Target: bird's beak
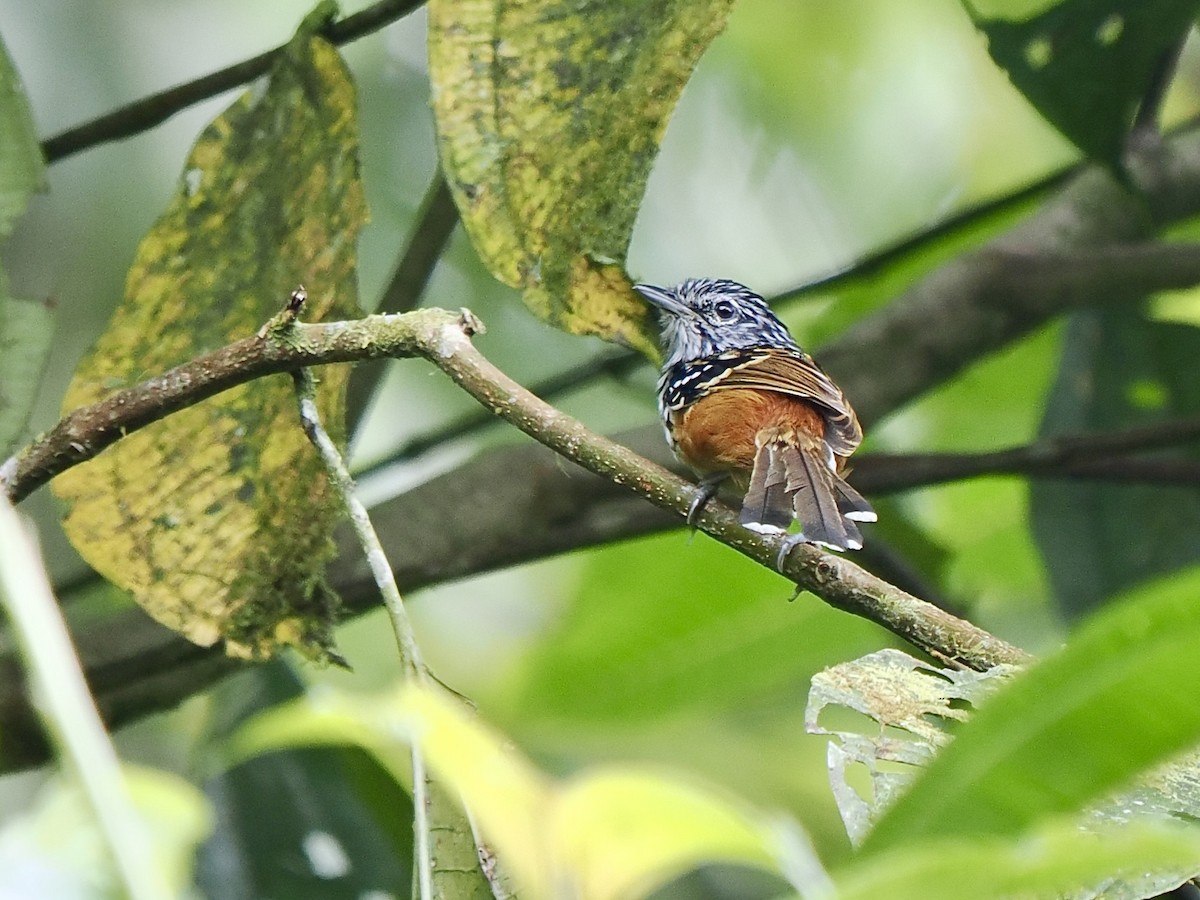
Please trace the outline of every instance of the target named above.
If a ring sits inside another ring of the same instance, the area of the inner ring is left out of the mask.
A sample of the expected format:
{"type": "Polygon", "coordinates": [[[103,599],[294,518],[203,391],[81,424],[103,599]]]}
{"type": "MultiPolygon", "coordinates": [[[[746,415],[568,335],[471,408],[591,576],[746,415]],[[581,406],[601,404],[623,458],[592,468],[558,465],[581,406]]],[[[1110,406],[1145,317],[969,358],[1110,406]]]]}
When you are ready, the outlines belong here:
{"type": "Polygon", "coordinates": [[[674,291],[649,284],[635,284],[632,288],[653,305],[666,312],[679,316],[686,315],[689,311],[688,307],[678,299],[674,291]]]}

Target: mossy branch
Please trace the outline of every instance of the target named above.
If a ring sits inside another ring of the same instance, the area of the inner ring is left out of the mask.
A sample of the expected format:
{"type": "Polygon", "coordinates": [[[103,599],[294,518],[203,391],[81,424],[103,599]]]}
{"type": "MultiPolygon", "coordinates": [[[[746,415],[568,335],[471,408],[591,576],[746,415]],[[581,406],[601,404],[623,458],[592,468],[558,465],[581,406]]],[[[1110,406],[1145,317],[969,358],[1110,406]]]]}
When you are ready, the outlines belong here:
{"type": "MultiPolygon", "coordinates": [[[[683,518],[692,499],[695,486],[632,451],[587,429],[584,425],[536,397],[487,361],[469,339],[483,327],[471,313],[426,309],[398,315],[379,315],[351,321],[318,324],[288,323],[276,328],[270,323],[255,336],[224,347],[69,414],[47,434],[0,466],[0,484],[14,502],[66,469],[98,454],[124,435],[178,410],[253,378],[323,364],[389,357],[424,357],[436,365],[488,409],[563,456],[683,518]]],[[[803,544],[790,555],[783,574],[828,603],[874,621],[935,656],[976,669],[1027,661],[1028,655],[988,633],[877,578],[849,560],[803,544]]],[[[773,566],[780,540],[745,530],[730,509],[714,503],[700,516],[699,529],[762,564],[773,566]]]]}

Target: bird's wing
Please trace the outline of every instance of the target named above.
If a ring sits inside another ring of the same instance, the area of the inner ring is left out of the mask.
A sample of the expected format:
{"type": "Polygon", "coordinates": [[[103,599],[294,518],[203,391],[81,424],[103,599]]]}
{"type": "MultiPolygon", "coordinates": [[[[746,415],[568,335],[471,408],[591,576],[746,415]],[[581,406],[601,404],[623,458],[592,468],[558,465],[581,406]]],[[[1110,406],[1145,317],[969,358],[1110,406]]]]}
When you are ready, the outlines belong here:
{"type": "Polygon", "coordinates": [[[711,391],[738,388],[749,388],[774,391],[813,403],[824,413],[827,429],[825,438],[835,454],[845,457],[850,455],[862,441],[862,432],[856,416],[842,392],[809,356],[798,351],[781,348],[763,348],[750,351],[741,350],[729,355],[727,367],[714,367],[714,376],[704,384],[704,390],[711,391]]]}

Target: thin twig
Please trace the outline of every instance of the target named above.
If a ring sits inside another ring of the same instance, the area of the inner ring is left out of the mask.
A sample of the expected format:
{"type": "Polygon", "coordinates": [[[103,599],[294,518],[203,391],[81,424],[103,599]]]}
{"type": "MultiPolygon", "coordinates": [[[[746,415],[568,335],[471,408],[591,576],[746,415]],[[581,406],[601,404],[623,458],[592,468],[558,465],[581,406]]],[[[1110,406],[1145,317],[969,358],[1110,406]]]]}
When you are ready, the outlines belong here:
{"type": "MultiPolygon", "coordinates": [[[[337,446],[323,426],[315,400],[315,384],[310,369],[302,368],[292,372],[303,430],[322,458],[331,481],[348,514],[392,623],[406,679],[419,684],[429,684],[430,676],[422,658],[408,614],[385,552],[364,505],[358,498],[352,477],[337,446]]],[[[431,900],[433,863],[429,830],[427,783],[423,757],[418,743],[413,741],[410,750],[412,772],[418,882],[420,900],[431,900]]],[[[303,288],[293,293],[288,310],[298,313],[305,297],[303,288]]]]}
{"type": "Polygon", "coordinates": [[[321,423],[314,397],[315,391],[312,375],[308,369],[299,369],[292,373],[298,399],[302,426],[309,439],[319,451],[333,485],[343,502],[391,620],[407,679],[427,684],[429,676],[416,641],[411,623],[383,547],[371,523],[367,509],[357,497],[353,480],[336,446],[321,423]]]}
{"type": "MultiPolygon", "coordinates": [[[[42,151],[48,163],[53,163],[89,148],[130,137],[150,129],[190,106],[248,82],[266,73],[284,48],[276,48],[181,85],[152,94],[48,138],[42,142],[42,151]]],[[[403,17],[422,5],[423,0],[382,0],[372,6],[329,25],[324,34],[333,44],[342,45],[374,32],[403,17]]]]}
{"type": "Polygon", "coordinates": [[[422,753],[418,742],[413,740],[411,746],[412,777],[413,781],[414,827],[416,844],[415,853],[417,859],[418,889],[420,900],[433,900],[433,874],[435,862],[433,859],[431,841],[431,824],[429,816],[429,781],[422,753]]]}
{"type": "Polygon", "coordinates": [[[112,857],[126,894],[134,900],[161,900],[172,895],[162,869],[155,860],[146,829],[131,799],[117,756],[90,693],[79,661],[41,563],[38,548],[9,501],[0,497],[0,602],[19,646],[32,684],[35,703],[44,725],[78,779],[112,857]]]}
{"type": "Polygon", "coordinates": [[[978,227],[981,222],[1001,213],[1013,211],[1060,188],[1086,166],[1082,163],[1074,163],[1062,167],[1014,191],[966,207],[932,225],[912,232],[873,250],[844,266],[811,279],[777,296],[772,302],[781,304],[832,291],[849,285],[857,280],[879,276],[892,266],[911,259],[941,242],[951,240],[959,232],[966,233],[978,227]]]}
{"type": "Polygon", "coordinates": [[[412,356],[421,352],[414,340],[414,324],[424,316],[442,320],[452,315],[440,310],[420,310],[401,316],[372,316],[357,320],[331,323],[297,323],[287,333],[286,340],[274,339],[270,333],[246,338],[178,366],[161,375],[114,393],[103,400],[68,414],[50,431],[0,465],[0,485],[14,504],[67,468],[92,458],[123,436],[179,410],[252,379],[305,366],[383,358],[412,356]]]}
{"type": "Polygon", "coordinates": [[[434,175],[422,201],[413,231],[375,311],[381,313],[396,313],[408,311],[416,307],[441,256],[459,220],[458,211],[448,186],[439,168],[434,175]]]}

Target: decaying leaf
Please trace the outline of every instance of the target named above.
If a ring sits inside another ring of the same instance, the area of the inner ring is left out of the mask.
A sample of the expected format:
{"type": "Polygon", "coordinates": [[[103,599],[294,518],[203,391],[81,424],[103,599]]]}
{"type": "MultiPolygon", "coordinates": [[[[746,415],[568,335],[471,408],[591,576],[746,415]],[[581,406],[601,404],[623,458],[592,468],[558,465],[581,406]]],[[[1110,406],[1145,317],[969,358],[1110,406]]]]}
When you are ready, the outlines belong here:
{"type": "Polygon", "coordinates": [[[536,0],[435,0],[428,4],[431,80],[442,164],[468,233],[486,265],[503,283],[522,288],[526,304],[540,317],[572,333],[593,334],[655,353],[655,342],[646,305],[635,297],[622,267],[637,210],[667,120],[702,51],[722,28],[733,0],[635,0],[631,2],[536,0]]]}
{"type": "MultiPolygon", "coordinates": [[[[314,33],[321,16],[311,15],[264,82],[243,96],[205,130],[192,150],[173,201],[139,246],[122,302],[105,334],[79,368],[64,401],[65,409],[80,406],[227,342],[253,333],[300,283],[308,287],[310,319],[356,314],[356,237],[366,215],[359,178],[355,94],[348,72],[335,49],[314,33]]],[[[95,459],[62,475],[53,486],[69,507],[65,528],[74,545],[97,570],[126,590],[155,618],[203,646],[223,638],[231,655],[262,656],[287,643],[319,657],[331,651],[335,600],[321,580],[337,509],[322,467],[299,428],[290,378],[276,375],[233,390],[131,435],[95,459]]],[[[347,367],[323,368],[317,402],[334,435],[340,431],[347,367]]]]}

